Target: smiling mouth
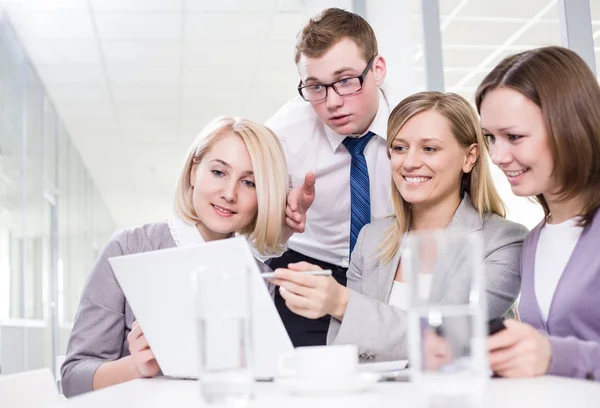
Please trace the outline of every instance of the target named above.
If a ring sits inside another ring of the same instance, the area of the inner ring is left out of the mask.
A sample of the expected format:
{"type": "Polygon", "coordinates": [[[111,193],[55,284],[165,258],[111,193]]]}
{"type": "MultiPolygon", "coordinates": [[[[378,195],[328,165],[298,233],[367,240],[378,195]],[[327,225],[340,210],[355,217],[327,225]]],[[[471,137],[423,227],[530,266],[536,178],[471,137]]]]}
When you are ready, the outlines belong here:
{"type": "Polygon", "coordinates": [[[237,214],[237,213],[233,211],[213,204],[211,204],[216,211],[225,215],[232,215],[237,214]]]}
{"type": "Polygon", "coordinates": [[[432,177],[420,176],[403,176],[404,179],[407,183],[412,184],[418,184],[426,182],[432,179],[430,178],[432,177]]]}
{"type": "Polygon", "coordinates": [[[529,168],[525,168],[525,169],[510,171],[504,171],[505,175],[509,178],[512,178],[517,177],[526,172],[530,169],[529,168]]]}

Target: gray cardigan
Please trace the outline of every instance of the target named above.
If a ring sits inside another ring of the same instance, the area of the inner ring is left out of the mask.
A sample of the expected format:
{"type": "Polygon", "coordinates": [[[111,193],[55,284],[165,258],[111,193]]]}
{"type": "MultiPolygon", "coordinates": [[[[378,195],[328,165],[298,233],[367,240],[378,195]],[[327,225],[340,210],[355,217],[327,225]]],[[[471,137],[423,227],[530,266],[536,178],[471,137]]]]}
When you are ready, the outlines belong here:
{"type": "MultiPolygon", "coordinates": [[[[405,312],[388,304],[395,274],[400,261],[400,250],[390,262],[383,264],[377,256],[378,248],[386,231],[394,221],[394,217],[388,217],[365,226],[360,232],[347,274],[347,286],[350,290],[347,307],[342,321],[331,318],[327,340],[327,344],[354,344],[358,346],[361,360],[371,362],[406,359],[407,355],[406,335],[407,331],[407,316],[405,312]]],[[[484,260],[488,298],[488,313],[490,318],[503,316],[511,307],[519,294],[520,284],[520,275],[519,266],[523,240],[528,230],[522,225],[507,220],[495,214],[487,214],[482,220],[467,194],[462,201],[455,213],[447,230],[480,231],[484,245],[484,260]]]]}
{"type": "Polygon", "coordinates": [[[540,272],[535,270],[536,251],[544,221],[530,232],[524,241],[522,264],[522,284],[519,310],[521,319],[549,337],[553,357],[548,374],[600,381],[600,256],[598,256],[600,236],[600,210],[597,210],[593,220],[584,229],[567,263],[553,295],[550,311],[547,321],[543,319],[535,292],[534,281],[534,274],[540,272]]]}
{"type": "MultiPolygon", "coordinates": [[[[68,397],[91,391],[94,374],[100,365],[106,362],[117,360],[130,354],[127,336],[131,330],[135,317],[114,275],[107,258],[118,256],[177,247],[166,221],[126,229],[116,230],[98,258],[85,285],[68,344],[66,359],[61,368],[63,394],[68,397]]],[[[263,271],[270,270],[267,266],[257,261],[263,271]]]]}

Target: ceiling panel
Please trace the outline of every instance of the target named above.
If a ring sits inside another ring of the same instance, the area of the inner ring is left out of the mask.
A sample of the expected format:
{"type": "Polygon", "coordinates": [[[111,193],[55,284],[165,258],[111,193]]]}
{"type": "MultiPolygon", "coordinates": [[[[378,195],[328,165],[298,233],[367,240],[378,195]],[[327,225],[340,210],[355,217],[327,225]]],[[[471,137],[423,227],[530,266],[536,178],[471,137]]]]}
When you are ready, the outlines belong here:
{"type": "Polygon", "coordinates": [[[180,39],[182,35],[182,22],[183,18],[181,13],[129,13],[97,12],[94,16],[100,39],[105,40],[157,39],[180,39]]]}
{"type": "Polygon", "coordinates": [[[137,103],[154,102],[175,103],[179,101],[180,97],[180,89],[179,84],[166,85],[162,84],[149,84],[145,85],[135,84],[113,84],[111,88],[113,97],[116,103],[137,103]]]}
{"type": "Polygon", "coordinates": [[[116,103],[116,109],[123,125],[127,121],[125,120],[142,121],[148,118],[152,118],[155,120],[160,120],[164,119],[170,121],[177,120],[179,117],[179,105],[176,103],[160,102],[132,103],[116,103]]]}
{"type": "Polygon", "coordinates": [[[11,21],[18,27],[21,38],[26,39],[95,39],[95,34],[91,17],[87,10],[76,11],[68,10],[51,10],[53,11],[17,12],[11,15],[11,21]]]}
{"type": "Polygon", "coordinates": [[[81,85],[74,85],[65,84],[61,85],[57,85],[53,86],[52,97],[53,100],[59,102],[78,102],[82,104],[89,103],[95,103],[100,102],[110,104],[111,102],[111,96],[108,87],[100,85],[89,85],[85,84],[81,85]]]}
{"type": "Polygon", "coordinates": [[[62,101],[57,103],[57,107],[60,109],[61,115],[66,118],[79,119],[87,118],[91,120],[102,120],[107,119],[111,120],[114,119],[114,108],[110,103],[98,102],[89,102],[84,105],[79,102],[62,101]]]}
{"type": "Polygon", "coordinates": [[[286,9],[294,6],[294,3],[289,0],[184,0],[184,7],[187,12],[201,12],[205,13],[218,12],[241,13],[272,12],[278,10],[279,3],[282,3],[283,8],[286,9]]]}
{"type": "Polygon", "coordinates": [[[205,90],[205,86],[211,86],[215,84],[220,84],[224,87],[236,87],[234,89],[238,89],[249,83],[252,79],[256,69],[245,69],[233,64],[222,66],[213,65],[199,66],[201,65],[188,64],[183,67],[183,88],[184,96],[189,95],[189,92],[198,93],[202,94],[205,90]]]}
{"type": "Polygon", "coordinates": [[[231,65],[252,66],[258,62],[263,46],[263,41],[247,42],[240,44],[236,41],[231,40],[227,41],[220,40],[218,41],[185,41],[183,52],[183,60],[184,64],[192,64],[196,66],[211,65],[231,65]]]}
{"type": "Polygon", "coordinates": [[[146,84],[147,86],[162,85],[175,85],[179,84],[180,78],[180,67],[179,60],[173,61],[164,61],[160,63],[118,64],[107,64],[106,68],[111,85],[114,84],[118,85],[123,84],[129,85],[134,84],[146,84]]]}
{"type": "Polygon", "coordinates": [[[30,13],[40,11],[85,11],[89,8],[87,2],[83,0],[20,0],[16,1],[6,1],[1,5],[10,10],[11,14],[16,10],[30,14],[30,13]]]}
{"type": "MultiPolygon", "coordinates": [[[[61,117],[70,134],[77,134],[78,136],[71,139],[77,144],[80,151],[87,150],[100,154],[105,149],[113,150],[117,151],[111,143],[121,142],[121,131],[115,117],[105,118],[101,120],[96,120],[93,127],[90,126],[90,118],[72,117],[65,117],[61,117]],[[98,146],[99,143],[103,146],[98,146]]],[[[98,169],[88,166],[94,177],[98,169]]],[[[117,162],[117,157],[114,161],[117,162]]]]}
{"type": "Polygon", "coordinates": [[[101,45],[105,60],[108,64],[119,63],[153,63],[157,62],[179,60],[181,55],[181,40],[154,40],[120,41],[114,40],[112,41],[102,41],[101,45]]]}
{"type": "Polygon", "coordinates": [[[184,38],[187,40],[209,40],[217,38],[222,41],[233,40],[242,42],[251,41],[262,41],[266,39],[272,24],[273,17],[269,14],[259,13],[190,13],[185,14],[185,31],[184,38]]]}
{"type": "Polygon", "coordinates": [[[71,84],[94,85],[104,85],[105,81],[104,72],[101,66],[97,64],[53,64],[51,65],[38,65],[36,68],[44,83],[51,86],[57,84],[71,84]]]}
{"type": "Polygon", "coordinates": [[[38,40],[32,39],[27,41],[26,46],[30,57],[35,64],[97,64],[101,63],[101,57],[96,40],[91,39],[89,40],[73,40],[69,39],[63,40],[38,40]]]}
{"type": "Polygon", "coordinates": [[[95,11],[109,11],[132,12],[142,12],[146,13],[153,12],[181,12],[183,8],[183,0],[89,0],[92,8],[95,11]]]}
{"type": "MultiPolygon", "coordinates": [[[[136,119],[124,116],[120,116],[120,122],[123,140],[129,143],[144,144],[169,144],[178,142],[179,138],[179,122],[178,118],[172,119],[147,117],[142,119],[136,119]]],[[[156,159],[154,161],[160,161],[156,159]]]]}

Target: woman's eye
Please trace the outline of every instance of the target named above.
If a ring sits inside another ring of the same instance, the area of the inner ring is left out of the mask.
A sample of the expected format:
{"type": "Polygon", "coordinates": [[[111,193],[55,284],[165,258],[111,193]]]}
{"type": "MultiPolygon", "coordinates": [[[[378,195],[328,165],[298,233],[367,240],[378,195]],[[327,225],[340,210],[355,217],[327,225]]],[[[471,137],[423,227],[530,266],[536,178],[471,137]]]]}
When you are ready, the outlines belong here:
{"type": "Polygon", "coordinates": [[[511,134],[507,134],[507,136],[509,140],[510,141],[514,141],[518,140],[523,137],[520,135],[511,134]]]}
{"type": "Polygon", "coordinates": [[[225,173],[219,170],[211,170],[211,173],[217,177],[221,177],[225,175],[225,173]]]}
{"type": "Polygon", "coordinates": [[[404,151],[407,149],[403,146],[393,146],[392,149],[393,151],[400,152],[404,151]]]}
{"type": "Polygon", "coordinates": [[[484,136],[489,144],[493,144],[495,141],[495,137],[491,134],[484,134],[484,136]]]}
{"type": "Polygon", "coordinates": [[[424,150],[427,152],[433,152],[437,151],[437,149],[433,147],[424,147],[424,150]]]}
{"type": "Polygon", "coordinates": [[[243,180],[242,182],[245,186],[250,188],[254,188],[256,187],[255,183],[249,180],[243,180]]]}

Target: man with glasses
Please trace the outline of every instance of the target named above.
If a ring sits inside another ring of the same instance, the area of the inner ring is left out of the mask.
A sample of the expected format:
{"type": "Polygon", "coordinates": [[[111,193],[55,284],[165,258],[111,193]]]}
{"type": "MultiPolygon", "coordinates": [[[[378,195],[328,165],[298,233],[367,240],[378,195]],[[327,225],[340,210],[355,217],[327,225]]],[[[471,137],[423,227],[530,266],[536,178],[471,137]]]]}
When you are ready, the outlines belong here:
{"type": "MultiPolygon", "coordinates": [[[[352,251],[362,227],[373,220],[392,214],[390,198],[391,175],[389,161],[386,154],[386,131],[390,107],[380,87],[386,77],[386,62],[378,53],[376,38],[370,25],[361,16],[336,8],[325,10],[307,23],[298,37],[295,60],[300,75],[299,96],[285,105],[266,123],[280,139],[286,153],[291,180],[294,187],[302,185],[308,172],[314,172],[316,179],[314,201],[308,212],[304,233],[295,235],[289,240],[287,253],[270,261],[271,268],[288,268],[288,264],[304,261],[332,270],[335,279],[344,285],[352,251]]],[[[276,290],[275,303],[294,346],[325,345],[330,316],[313,321],[299,316],[286,306],[285,299],[293,295],[293,287],[276,290]]],[[[295,187],[296,193],[304,191],[299,187],[295,187]]]]}

